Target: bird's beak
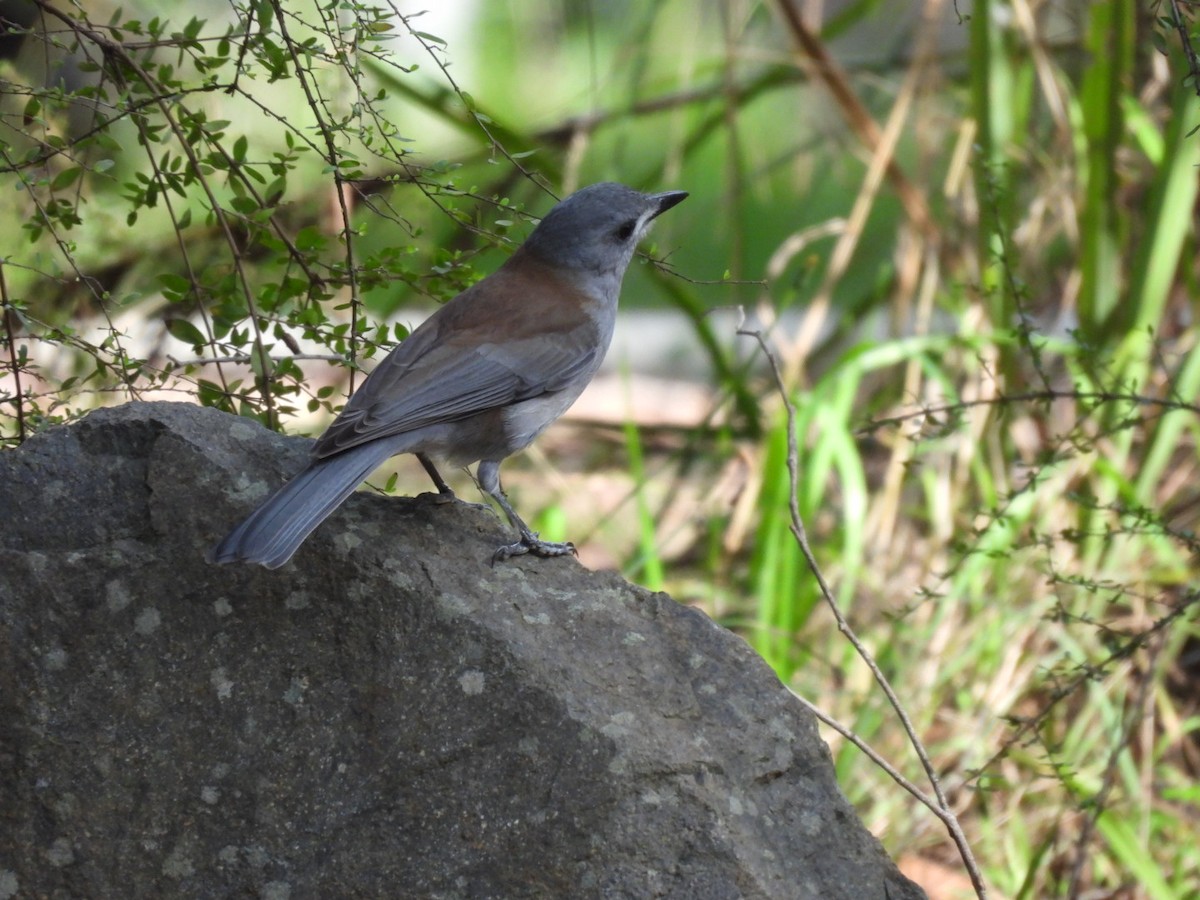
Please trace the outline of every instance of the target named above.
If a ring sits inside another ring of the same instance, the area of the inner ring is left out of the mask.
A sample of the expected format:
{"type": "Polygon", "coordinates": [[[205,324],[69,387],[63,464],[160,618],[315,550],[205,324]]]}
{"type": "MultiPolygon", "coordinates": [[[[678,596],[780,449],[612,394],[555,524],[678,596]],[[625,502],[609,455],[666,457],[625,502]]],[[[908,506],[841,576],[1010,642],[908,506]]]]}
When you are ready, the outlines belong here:
{"type": "Polygon", "coordinates": [[[656,194],[650,196],[657,204],[657,208],[651,217],[652,219],[673,207],[689,196],[687,191],[668,191],[656,194]]]}

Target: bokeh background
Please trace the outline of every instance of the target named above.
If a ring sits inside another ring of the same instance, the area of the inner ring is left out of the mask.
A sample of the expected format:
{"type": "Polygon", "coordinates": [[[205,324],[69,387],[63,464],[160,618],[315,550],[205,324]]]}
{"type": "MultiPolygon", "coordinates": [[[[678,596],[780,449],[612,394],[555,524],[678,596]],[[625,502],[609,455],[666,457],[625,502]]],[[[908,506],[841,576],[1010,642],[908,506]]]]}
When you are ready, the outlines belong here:
{"type": "MultiPolygon", "coordinates": [[[[891,685],[945,792],[940,818],[836,728],[826,730],[844,789],[883,844],[935,898],[975,895],[970,870],[942,820],[954,816],[973,851],[975,873],[996,897],[1200,897],[1200,641],[1196,623],[1200,351],[1197,347],[1196,201],[1200,119],[1192,5],[1177,2],[612,0],[442,0],[436,3],[191,2],[3,2],[0,44],[0,439],[7,447],[99,405],[161,397],[218,406],[293,432],[318,434],[375,359],[440,303],[497,266],[558,197],[600,179],[692,194],[660,222],[626,280],[621,321],[604,373],[565,420],[504,469],[509,494],[547,538],[575,540],[582,559],[698,606],[747,638],[790,687],[929,796],[929,780],[893,703],[838,626],[791,531],[791,497],[837,604],[891,685]]],[[[427,488],[413,460],[396,460],[372,484],[408,495],[427,488]]]]}

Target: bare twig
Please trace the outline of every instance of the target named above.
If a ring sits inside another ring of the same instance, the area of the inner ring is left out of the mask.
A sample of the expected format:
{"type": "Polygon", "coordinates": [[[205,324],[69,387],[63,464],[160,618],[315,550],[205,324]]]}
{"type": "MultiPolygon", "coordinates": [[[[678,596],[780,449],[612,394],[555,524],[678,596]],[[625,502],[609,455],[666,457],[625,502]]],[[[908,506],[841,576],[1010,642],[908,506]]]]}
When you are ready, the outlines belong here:
{"type": "Polygon", "coordinates": [[[792,690],[792,695],[820,721],[837,732],[870,759],[898,784],[941,818],[943,814],[936,801],[903,775],[877,751],[854,732],[801,695],[792,690]]]}
{"type": "Polygon", "coordinates": [[[991,397],[932,406],[923,406],[914,411],[872,420],[860,429],[860,434],[869,434],[885,427],[900,425],[907,421],[942,415],[952,415],[974,407],[1067,400],[1106,403],[1123,402],[1141,406],[1158,407],[1166,411],[1186,411],[1200,415],[1200,404],[1187,403],[1181,400],[1129,393],[1048,389],[1008,394],[1001,394],[991,397]]]}
{"type": "MultiPolygon", "coordinates": [[[[259,358],[257,354],[253,355],[245,354],[237,354],[218,358],[208,357],[199,357],[187,359],[178,359],[168,354],[166,358],[174,367],[181,368],[195,366],[219,364],[236,365],[248,365],[259,358]]],[[[283,360],[323,361],[335,364],[353,366],[345,356],[338,354],[295,353],[277,357],[267,356],[266,361],[277,363],[283,360]]]]}
{"type": "MultiPolygon", "coordinates": [[[[932,802],[919,790],[912,794],[932,810],[945,825],[962,858],[977,896],[982,900],[986,900],[987,892],[981,873],[962,828],[949,803],[928,753],[902,703],[870,652],[857,636],[841,610],[811,550],[800,514],[797,496],[799,489],[798,454],[795,410],[787,395],[787,390],[779,363],[760,330],[745,328],[742,322],[735,333],[755,339],[771,367],[777,389],[785,407],[787,422],[787,465],[790,485],[789,506],[792,533],[811,571],[816,579],[822,596],[832,613],[840,631],[850,642],[859,656],[867,666],[897,715],[924,769],[936,799],[932,802]]],[[[855,741],[856,746],[863,747],[862,742],[855,741]]],[[[868,754],[875,760],[877,754],[868,754]]]]}

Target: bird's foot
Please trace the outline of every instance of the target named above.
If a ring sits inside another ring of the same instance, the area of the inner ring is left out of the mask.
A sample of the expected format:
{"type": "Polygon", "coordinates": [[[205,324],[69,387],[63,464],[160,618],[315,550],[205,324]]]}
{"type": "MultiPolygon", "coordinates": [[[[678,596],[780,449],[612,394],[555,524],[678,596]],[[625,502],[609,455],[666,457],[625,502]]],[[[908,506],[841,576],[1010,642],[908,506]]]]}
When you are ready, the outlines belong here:
{"type": "Polygon", "coordinates": [[[492,511],[492,507],[485,503],[470,502],[461,500],[453,491],[448,489],[435,492],[424,492],[413,498],[418,501],[435,505],[443,505],[458,502],[469,508],[492,511]]]}
{"type": "Polygon", "coordinates": [[[535,533],[523,534],[520,541],[498,548],[492,557],[492,564],[514,557],[531,553],[537,556],[545,558],[569,555],[578,555],[575,545],[570,542],[550,542],[540,540],[535,533]]]}

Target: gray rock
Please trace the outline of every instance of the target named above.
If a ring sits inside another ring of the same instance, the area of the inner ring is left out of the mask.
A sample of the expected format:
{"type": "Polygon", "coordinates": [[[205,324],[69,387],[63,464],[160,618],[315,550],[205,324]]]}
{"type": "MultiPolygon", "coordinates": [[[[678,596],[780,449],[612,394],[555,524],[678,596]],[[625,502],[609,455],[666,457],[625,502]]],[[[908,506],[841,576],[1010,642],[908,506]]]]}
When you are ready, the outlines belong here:
{"type": "Polygon", "coordinates": [[[317,531],[285,569],[207,566],[203,551],[302,460],[308,443],[208,409],[156,402],[100,411],[0,456],[0,814],[0,896],[69,897],[172,896],[526,898],[916,898],[924,894],[901,876],[837,789],[828,752],[809,717],[745,643],[694,610],[568,560],[523,558],[490,567],[490,555],[508,532],[485,510],[359,493],[317,531]]]}

